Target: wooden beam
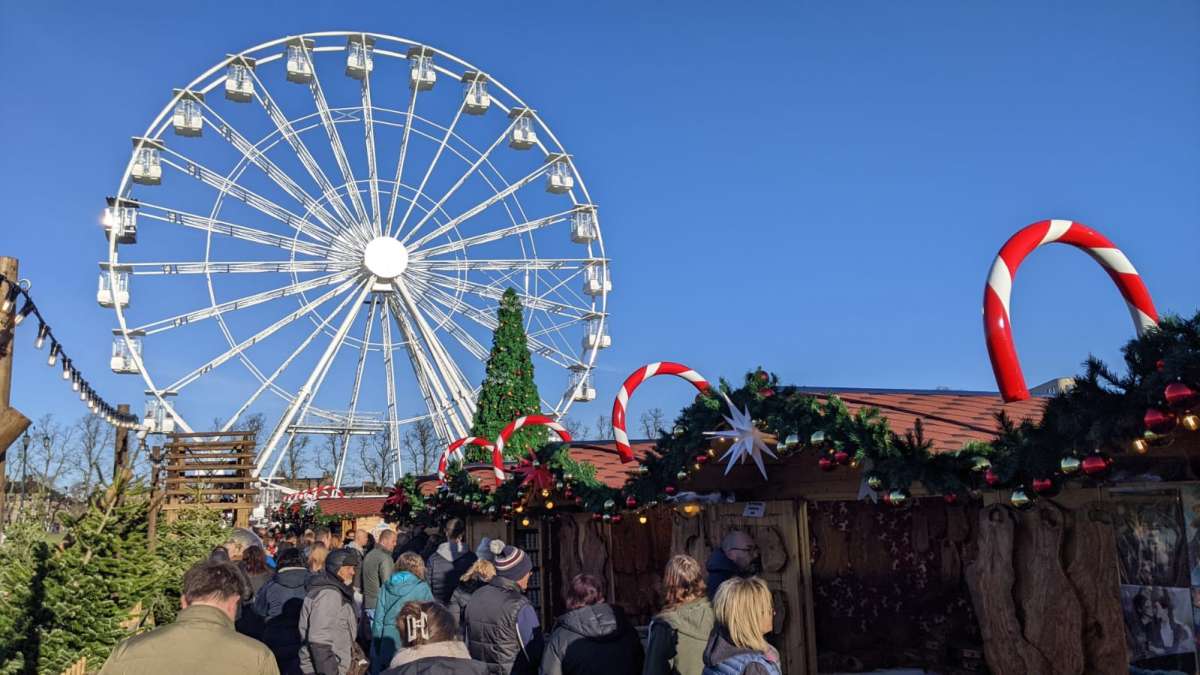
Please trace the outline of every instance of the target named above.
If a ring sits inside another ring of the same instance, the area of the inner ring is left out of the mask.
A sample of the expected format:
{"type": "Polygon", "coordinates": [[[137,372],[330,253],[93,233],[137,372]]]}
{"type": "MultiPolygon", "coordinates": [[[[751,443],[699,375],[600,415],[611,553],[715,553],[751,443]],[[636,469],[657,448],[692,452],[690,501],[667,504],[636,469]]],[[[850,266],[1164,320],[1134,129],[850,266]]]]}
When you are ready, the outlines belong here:
{"type": "MultiPolygon", "coordinates": [[[[14,319],[17,307],[15,302],[13,307],[7,312],[0,313],[0,532],[4,529],[7,522],[7,450],[16,439],[28,428],[30,421],[22,414],[11,407],[11,391],[13,360],[15,351],[15,330],[14,319]]],[[[16,283],[19,278],[19,266],[16,258],[0,257],[0,274],[16,283]]],[[[0,298],[6,297],[10,285],[0,283],[0,298]]],[[[22,486],[23,494],[26,486],[22,486]]]]}
{"type": "Polygon", "coordinates": [[[254,479],[247,476],[171,476],[166,479],[166,484],[171,485],[186,483],[195,483],[199,484],[214,483],[251,483],[254,479]]]}
{"type": "MultiPolygon", "coordinates": [[[[114,465],[113,472],[114,480],[127,465],[129,456],[129,429],[122,427],[115,427],[114,442],[114,465]]],[[[130,405],[123,403],[117,406],[118,414],[127,414],[130,410],[130,405]]]]}
{"type": "Polygon", "coordinates": [[[258,494],[258,489],[234,489],[204,490],[173,490],[165,492],[168,497],[205,496],[225,496],[248,495],[258,494]]]}
{"type": "Polygon", "coordinates": [[[244,431],[240,432],[226,432],[214,431],[212,432],[175,432],[167,435],[173,442],[180,439],[191,438],[235,437],[253,440],[254,432],[248,432],[244,431]]]}

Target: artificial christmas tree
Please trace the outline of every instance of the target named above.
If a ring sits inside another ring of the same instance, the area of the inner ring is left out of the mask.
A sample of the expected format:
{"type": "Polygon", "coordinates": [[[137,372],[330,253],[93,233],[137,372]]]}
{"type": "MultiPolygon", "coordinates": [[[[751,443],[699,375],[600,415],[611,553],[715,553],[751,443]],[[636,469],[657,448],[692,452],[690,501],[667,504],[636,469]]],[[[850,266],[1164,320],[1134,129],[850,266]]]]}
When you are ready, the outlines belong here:
{"type": "MultiPolygon", "coordinates": [[[[498,324],[493,337],[493,345],[487,362],[485,376],[478,399],[471,435],[494,440],[502,429],[516,418],[540,412],[540,398],[533,376],[533,365],[523,324],[523,313],[519,297],[514,289],[508,288],[500,301],[498,312],[498,324]]],[[[547,431],[539,426],[517,431],[506,443],[503,451],[506,458],[526,457],[530,451],[545,442],[547,431]]],[[[475,447],[467,450],[468,461],[488,461],[487,452],[475,447]]]]}

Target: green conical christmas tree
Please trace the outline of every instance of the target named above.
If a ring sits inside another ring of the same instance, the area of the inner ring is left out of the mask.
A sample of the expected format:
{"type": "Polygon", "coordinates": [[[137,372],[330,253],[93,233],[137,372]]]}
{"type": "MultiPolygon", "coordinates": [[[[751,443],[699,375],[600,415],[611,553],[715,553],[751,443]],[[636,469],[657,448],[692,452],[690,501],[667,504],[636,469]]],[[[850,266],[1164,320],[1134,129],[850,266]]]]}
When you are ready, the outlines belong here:
{"type": "MultiPolygon", "coordinates": [[[[473,436],[494,440],[502,429],[517,417],[540,413],[540,397],[534,381],[533,364],[523,323],[523,313],[519,297],[514,289],[508,288],[504,294],[498,309],[498,325],[494,333],[493,344],[487,363],[485,376],[478,399],[477,409],[471,431],[473,436]]],[[[505,458],[526,457],[530,450],[541,445],[545,440],[545,429],[540,426],[516,432],[505,444],[505,458]]],[[[485,459],[482,452],[475,451],[472,460],[485,459]]]]}

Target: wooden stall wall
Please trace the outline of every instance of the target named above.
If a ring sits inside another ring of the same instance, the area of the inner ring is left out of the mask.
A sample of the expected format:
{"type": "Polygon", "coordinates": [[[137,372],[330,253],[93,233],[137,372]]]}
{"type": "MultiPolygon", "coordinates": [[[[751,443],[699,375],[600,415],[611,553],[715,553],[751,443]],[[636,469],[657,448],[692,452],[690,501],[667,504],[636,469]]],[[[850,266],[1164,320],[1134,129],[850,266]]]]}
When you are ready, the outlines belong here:
{"type": "Polygon", "coordinates": [[[767,638],[779,650],[784,674],[789,675],[816,675],[812,606],[808,576],[809,544],[807,510],[806,503],[786,500],[752,503],[729,503],[705,506],[699,514],[690,518],[678,513],[672,514],[672,552],[689,554],[703,565],[726,533],[738,529],[749,534],[760,548],[763,568],[761,575],[772,591],[776,613],[774,630],[767,638]]]}

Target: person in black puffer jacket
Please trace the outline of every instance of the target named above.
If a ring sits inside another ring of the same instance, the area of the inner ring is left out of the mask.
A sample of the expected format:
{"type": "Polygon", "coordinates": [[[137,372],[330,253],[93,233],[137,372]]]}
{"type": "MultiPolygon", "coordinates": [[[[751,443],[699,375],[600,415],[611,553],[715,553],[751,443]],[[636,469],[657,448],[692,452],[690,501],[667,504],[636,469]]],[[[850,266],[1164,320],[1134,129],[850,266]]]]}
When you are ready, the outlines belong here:
{"type": "Polygon", "coordinates": [[[544,639],[536,610],[524,594],[532,572],[532,563],[525,552],[500,540],[491,540],[489,547],[494,556],[496,576],[473,593],[465,611],[465,620],[467,643],[472,657],[489,665],[490,672],[496,675],[532,675],[538,672],[544,647],[544,639]]]}
{"type": "Polygon", "coordinates": [[[306,593],[306,587],[310,574],[305,566],[302,552],[294,547],[282,551],[277,562],[277,570],[273,578],[265,583],[255,596],[254,611],[264,623],[265,627],[261,639],[275,655],[281,675],[300,675],[299,652],[302,643],[299,628],[299,616],[306,593]]]}
{"type": "Polygon", "coordinates": [[[446,540],[437,547],[432,555],[428,556],[426,563],[429,584],[434,598],[444,605],[450,602],[453,593],[461,578],[477,559],[476,555],[462,542],[465,532],[465,522],[458,518],[451,518],[445,524],[443,530],[446,540]]]}
{"type": "Polygon", "coordinates": [[[456,586],[446,607],[451,613],[464,636],[466,632],[466,619],[465,610],[474,592],[493,579],[497,573],[493,564],[490,560],[480,558],[463,575],[456,586]]]}
{"type": "Polygon", "coordinates": [[[396,623],[400,633],[402,647],[391,660],[389,669],[384,671],[381,675],[488,675],[488,668],[486,664],[472,659],[463,642],[459,640],[452,615],[437,602],[408,602],[399,612],[396,623]]]}
{"type": "Polygon", "coordinates": [[[591,575],[581,573],[571,580],[566,590],[566,605],[569,611],[558,618],[554,629],[546,645],[540,670],[541,675],[606,675],[610,673],[642,673],[644,652],[636,631],[621,610],[605,603],[600,580],[591,575]]]}

